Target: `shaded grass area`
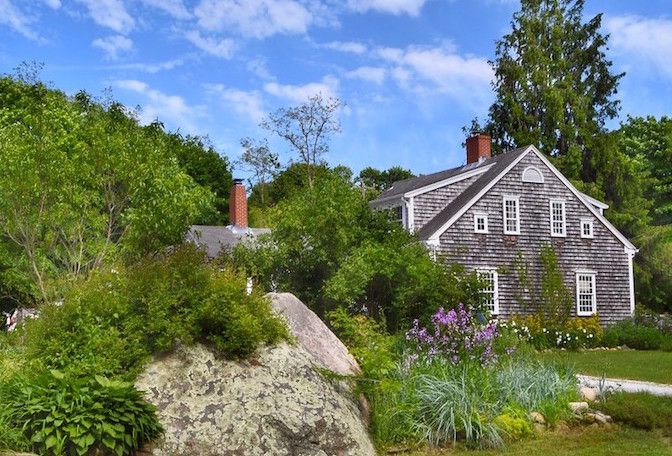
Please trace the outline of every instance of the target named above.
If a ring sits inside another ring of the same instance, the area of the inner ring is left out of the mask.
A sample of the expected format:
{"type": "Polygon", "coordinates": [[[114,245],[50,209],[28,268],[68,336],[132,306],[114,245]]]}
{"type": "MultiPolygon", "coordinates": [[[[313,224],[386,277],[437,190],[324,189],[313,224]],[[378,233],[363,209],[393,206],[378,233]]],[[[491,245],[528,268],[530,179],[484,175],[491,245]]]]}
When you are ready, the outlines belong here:
{"type": "Polygon", "coordinates": [[[592,428],[577,429],[561,432],[552,432],[544,433],[534,438],[508,445],[506,449],[498,450],[477,451],[460,448],[441,450],[429,450],[406,453],[411,456],[447,456],[451,455],[462,456],[489,456],[493,455],[526,456],[530,455],[561,456],[569,455],[576,456],[659,456],[672,454],[672,441],[658,431],[645,431],[623,427],[609,430],[592,428]]]}
{"type": "Polygon", "coordinates": [[[618,378],[647,381],[672,384],[672,352],[654,351],[621,350],[611,351],[601,351],[582,351],[578,352],[566,351],[555,351],[539,353],[540,358],[549,361],[560,362],[568,365],[580,374],[618,378]]]}

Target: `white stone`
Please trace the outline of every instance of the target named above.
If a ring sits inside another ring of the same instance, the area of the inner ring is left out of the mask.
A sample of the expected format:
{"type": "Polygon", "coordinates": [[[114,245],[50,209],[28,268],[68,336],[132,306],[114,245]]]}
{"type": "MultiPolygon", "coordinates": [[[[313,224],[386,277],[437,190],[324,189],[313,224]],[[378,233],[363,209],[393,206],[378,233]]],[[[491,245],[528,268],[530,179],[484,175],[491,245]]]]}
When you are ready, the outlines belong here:
{"type": "Polygon", "coordinates": [[[589,402],[592,402],[596,401],[599,395],[597,389],[590,387],[584,386],[580,388],[580,393],[583,399],[589,402]]]}
{"type": "Polygon", "coordinates": [[[569,406],[572,412],[577,413],[579,413],[585,411],[589,409],[589,406],[587,402],[571,402],[570,401],[569,406]]]}

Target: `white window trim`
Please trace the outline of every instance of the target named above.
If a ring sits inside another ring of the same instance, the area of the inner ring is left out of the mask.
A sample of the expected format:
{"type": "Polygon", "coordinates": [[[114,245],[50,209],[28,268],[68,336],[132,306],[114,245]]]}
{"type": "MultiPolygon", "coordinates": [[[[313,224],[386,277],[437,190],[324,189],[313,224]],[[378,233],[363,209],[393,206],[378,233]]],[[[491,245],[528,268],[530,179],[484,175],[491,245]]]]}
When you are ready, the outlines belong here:
{"type": "Polygon", "coordinates": [[[580,230],[581,238],[594,238],[594,223],[592,219],[581,218],[580,223],[580,230]],[[590,234],[588,235],[584,234],[584,224],[588,224],[590,227],[590,234]]]}
{"type": "Polygon", "coordinates": [[[549,202],[550,226],[550,231],[551,237],[567,237],[566,209],[566,205],[564,200],[555,199],[551,199],[549,202]],[[562,208],[562,233],[555,233],[553,230],[553,205],[556,203],[560,203],[562,208]]]}
{"type": "Polygon", "coordinates": [[[585,270],[576,270],[576,312],[578,317],[585,316],[591,316],[597,314],[597,303],[596,297],[597,293],[596,284],[596,278],[597,274],[595,271],[585,270]],[[581,311],[580,307],[579,290],[579,277],[583,275],[584,276],[590,276],[592,280],[592,296],[591,311],[581,311]]]}
{"type": "Polygon", "coordinates": [[[499,290],[498,275],[497,268],[486,267],[482,267],[477,269],[477,273],[479,274],[487,272],[493,274],[493,291],[494,289],[493,298],[493,310],[491,311],[491,315],[499,315],[500,311],[499,300],[499,290]]]}
{"type": "Polygon", "coordinates": [[[543,174],[539,168],[535,166],[528,166],[528,167],[524,169],[521,176],[521,180],[524,182],[533,183],[544,183],[544,178],[543,174]],[[537,174],[538,172],[539,179],[530,178],[530,173],[529,175],[528,171],[536,171],[537,174]],[[525,176],[527,175],[528,177],[525,176]]]}
{"type": "Polygon", "coordinates": [[[503,225],[503,230],[505,235],[520,235],[520,228],[521,224],[520,215],[520,195],[504,195],[503,198],[503,211],[502,215],[503,225]],[[516,230],[507,230],[506,205],[507,201],[516,201],[516,230]]]}
{"type": "Polygon", "coordinates": [[[486,213],[474,213],[474,232],[477,233],[481,234],[485,234],[489,233],[488,216],[486,213]],[[478,224],[477,222],[479,218],[483,218],[484,220],[484,227],[483,231],[478,229],[478,224]]]}

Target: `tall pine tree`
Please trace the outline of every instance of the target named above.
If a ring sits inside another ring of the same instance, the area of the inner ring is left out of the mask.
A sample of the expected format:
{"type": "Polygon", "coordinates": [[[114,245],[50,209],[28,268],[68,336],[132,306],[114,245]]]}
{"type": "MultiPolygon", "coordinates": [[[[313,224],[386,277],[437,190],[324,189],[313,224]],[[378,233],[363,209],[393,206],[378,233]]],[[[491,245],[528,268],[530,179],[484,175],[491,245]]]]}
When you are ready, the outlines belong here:
{"type": "Polygon", "coordinates": [[[513,15],[511,32],[497,42],[495,61],[491,62],[495,72],[494,87],[497,99],[490,109],[487,130],[493,137],[495,149],[499,151],[531,143],[547,154],[558,158],[557,163],[569,178],[594,181],[596,177],[591,150],[591,139],[603,130],[605,121],[616,116],[620,103],[612,98],[617,91],[618,80],[624,75],[611,72],[612,63],[605,55],[608,36],[600,33],[601,15],[597,15],[587,22],[583,21],[584,0],[522,0],[520,10],[513,15]]]}

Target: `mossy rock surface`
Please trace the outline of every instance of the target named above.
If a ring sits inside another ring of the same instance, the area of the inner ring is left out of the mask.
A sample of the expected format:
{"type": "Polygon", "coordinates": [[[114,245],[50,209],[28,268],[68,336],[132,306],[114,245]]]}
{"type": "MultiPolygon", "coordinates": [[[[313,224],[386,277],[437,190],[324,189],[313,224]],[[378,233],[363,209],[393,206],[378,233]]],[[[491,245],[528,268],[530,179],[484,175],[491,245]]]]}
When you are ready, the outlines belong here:
{"type": "Polygon", "coordinates": [[[155,456],[217,455],[336,456],[366,456],[375,454],[356,400],[346,383],[325,378],[313,356],[300,346],[283,343],[275,347],[261,348],[256,357],[245,361],[234,361],[219,359],[205,346],[180,347],[177,351],[153,362],[140,377],[135,386],[146,392],[147,399],[158,407],[160,420],[165,429],[164,437],[149,450],[155,456]]]}

